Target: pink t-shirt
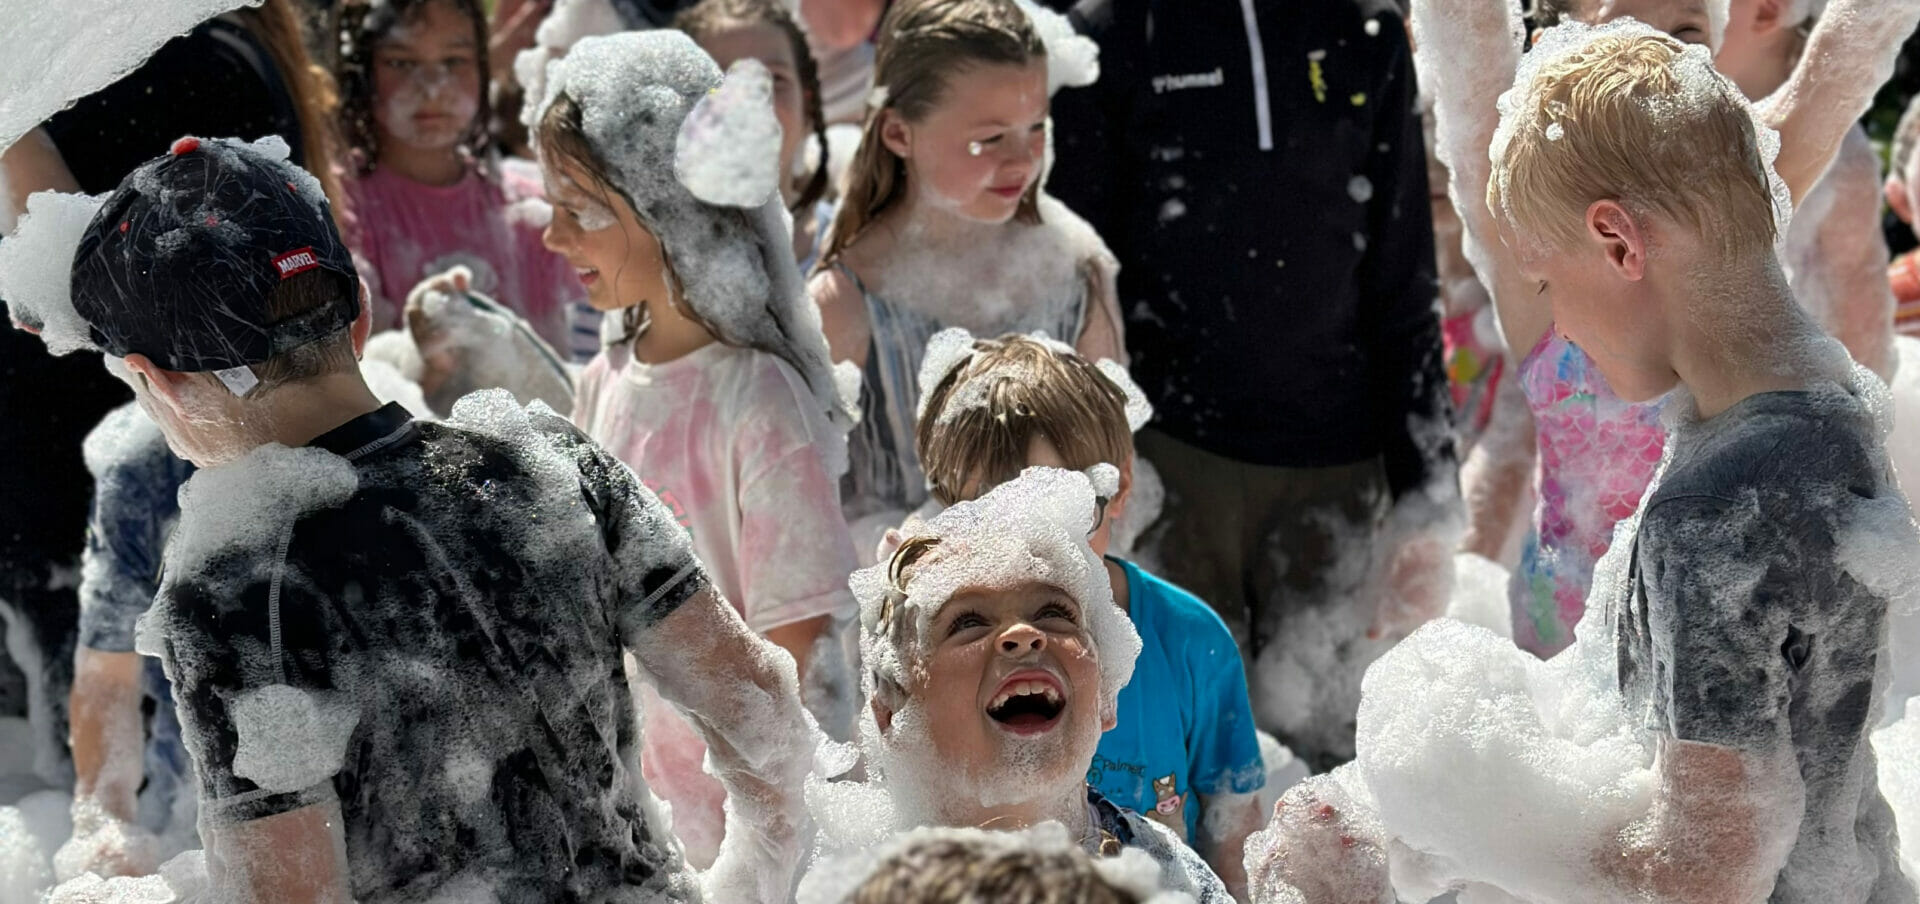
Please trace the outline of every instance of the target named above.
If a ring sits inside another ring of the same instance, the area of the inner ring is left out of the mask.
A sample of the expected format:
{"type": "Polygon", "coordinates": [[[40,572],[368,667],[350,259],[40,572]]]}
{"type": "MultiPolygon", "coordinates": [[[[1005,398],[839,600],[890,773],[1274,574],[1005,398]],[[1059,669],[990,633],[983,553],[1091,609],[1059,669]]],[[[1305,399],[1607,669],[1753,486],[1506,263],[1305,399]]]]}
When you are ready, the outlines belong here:
{"type": "Polygon", "coordinates": [[[543,247],[542,233],[551,214],[536,180],[519,171],[525,164],[508,163],[495,176],[473,169],[454,186],[429,186],[380,169],[344,180],[349,207],[341,221],[374,302],[375,330],[401,327],[405,297],[420,281],[462,264],[473,272],[473,288],[522,315],[554,349],[568,349],[570,312],[586,293],[568,261],[543,247]]]}
{"type": "MultiPolygon", "coordinates": [[[[771,354],[714,343],[659,366],[634,361],[629,345],[616,346],[594,357],[579,378],[572,420],[595,440],[630,466],[690,532],[697,553],[718,590],[736,607],[749,627],[758,633],[824,615],[851,618],[857,606],[846,582],[857,561],[839,503],[837,481],[829,475],[815,443],[834,428],[814,408],[816,399],[795,370],[771,354]]],[[[702,868],[711,861],[723,833],[721,786],[700,770],[705,750],[696,734],[650,690],[644,693],[643,773],[654,791],[674,806],[674,827],[692,864],[702,868]]]]}

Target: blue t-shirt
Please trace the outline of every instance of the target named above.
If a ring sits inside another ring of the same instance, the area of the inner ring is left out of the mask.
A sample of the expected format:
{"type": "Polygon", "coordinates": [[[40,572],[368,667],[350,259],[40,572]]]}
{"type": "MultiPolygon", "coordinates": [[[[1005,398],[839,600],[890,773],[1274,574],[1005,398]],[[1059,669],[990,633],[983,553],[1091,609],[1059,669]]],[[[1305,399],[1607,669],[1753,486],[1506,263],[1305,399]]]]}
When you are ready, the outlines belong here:
{"type": "Polygon", "coordinates": [[[1117,726],[1102,736],[1087,778],[1090,784],[1116,803],[1143,815],[1159,811],[1163,818],[1183,817],[1187,839],[1193,840],[1197,817],[1195,794],[1247,794],[1263,788],[1265,779],[1242,662],[1228,627],[1210,607],[1192,594],[1123,560],[1112,559],[1126,574],[1130,615],[1144,644],[1131,679],[1118,695],[1117,726]]]}

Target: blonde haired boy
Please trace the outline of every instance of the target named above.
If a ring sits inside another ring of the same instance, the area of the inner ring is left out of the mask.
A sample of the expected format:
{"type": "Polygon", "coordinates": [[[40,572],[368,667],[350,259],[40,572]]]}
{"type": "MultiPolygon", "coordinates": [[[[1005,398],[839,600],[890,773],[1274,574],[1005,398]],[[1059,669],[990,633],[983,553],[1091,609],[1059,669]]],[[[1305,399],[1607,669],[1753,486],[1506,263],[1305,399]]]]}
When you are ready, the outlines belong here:
{"type": "Polygon", "coordinates": [[[1624,584],[1598,587],[1590,605],[1607,607],[1625,702],[1652,735],[1661,790],[1648,815],[1622,833],[1620,849],[1594,852],[1595,867],[1620,886],[1664,901],[1913,902],[1916,894],[1898,866],[1892,815],[1877,789],[1868,731],[1880,693],[1889,576],[1851,552],[1850,539],[1866,533],[1910,549],[1885,561],[1920,555],[1911,534],[1880,530],[1893,506],[1907,505],[1891,478],[1876,416],[1884,390],[1797,306],[1774,252],[1787,200],[1770,173],[1774,142],[1733,84],[1716,73],[1706,52],[1632,22],[1594,29],[1571,25],[1549,31],[1501,102],[1502,121],[1492,146],[1488,202],[1504,239],[1559,330],[1586,350],[1621,397],[1637,402],[1682,389],[1665,467],[1643,504],[1624,584]]]}
{"type": "Polygon", "coordinates": [[[1030,467],[1046,466],[1084,472],[1104,464],[1118,470],[1114,485],[1100,489],[1102,514],[1088,541],[1100,558],[1116,604],[1129,616],[1144,642],[1133,676],[1118,697],[1118,725],[1102,736],[1087,777],[1090,784],[1121,805],[1166,825],[1198,851],[1236,894],[1244,884],[1241,849],[1260,816],[1254,794],[1266,784],[1242,661],[1226,624],[1205,602],[1129,561],[1108,555],[1114,525],[1127,509],[1133,487],[1133,426],[1148,416],[1147,404],[1120,367],[1090,362],[1060,342],[1018,335],[976,340],[958,329],[935,338],[928,356],[935,366],[922,376],[924,401],[917,428],[917,451],[937,502],[946,506],[977,498],[1030,467]]]}

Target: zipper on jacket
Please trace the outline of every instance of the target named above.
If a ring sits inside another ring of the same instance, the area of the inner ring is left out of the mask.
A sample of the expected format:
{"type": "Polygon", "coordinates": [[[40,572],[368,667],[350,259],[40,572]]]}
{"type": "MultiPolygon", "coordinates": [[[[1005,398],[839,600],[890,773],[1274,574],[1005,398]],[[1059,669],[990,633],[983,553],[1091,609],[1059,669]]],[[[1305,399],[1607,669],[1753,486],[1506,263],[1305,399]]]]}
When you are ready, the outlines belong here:
{"type": "Polygon", "coordinates": [[[1271,113],[1265,55],[1253,0],[1240,0],[1252,65],[1251,71],[1254,91],[1259,148],[1263,151],[1271,151],[1273,147],[1271,113]]]}

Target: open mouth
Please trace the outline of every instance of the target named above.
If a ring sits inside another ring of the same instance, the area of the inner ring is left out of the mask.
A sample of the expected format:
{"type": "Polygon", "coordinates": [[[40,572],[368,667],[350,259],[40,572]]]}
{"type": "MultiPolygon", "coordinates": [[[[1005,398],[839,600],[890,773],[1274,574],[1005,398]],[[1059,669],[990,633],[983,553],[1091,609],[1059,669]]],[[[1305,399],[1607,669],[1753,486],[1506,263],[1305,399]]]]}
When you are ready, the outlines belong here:
{"type": "Polygon", "coordinates": [[[1064,695],[1058,683],[1049,675],[1037,671],[1014,676],[1005,682],[986,709],[987,715],[1007,730],[1020,735],[1042,734],[1057,724],[1064,710],[1064,695]]]}
{"type": "Polygon", "coordinates": [[[578,278],[583,285],[589,285],[597,279],[599,270],[592,268],[588,268],[576,267],[576,274],[578,278]]]}

